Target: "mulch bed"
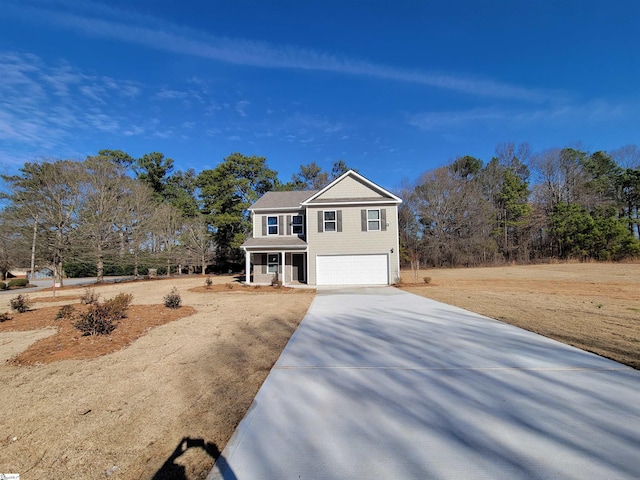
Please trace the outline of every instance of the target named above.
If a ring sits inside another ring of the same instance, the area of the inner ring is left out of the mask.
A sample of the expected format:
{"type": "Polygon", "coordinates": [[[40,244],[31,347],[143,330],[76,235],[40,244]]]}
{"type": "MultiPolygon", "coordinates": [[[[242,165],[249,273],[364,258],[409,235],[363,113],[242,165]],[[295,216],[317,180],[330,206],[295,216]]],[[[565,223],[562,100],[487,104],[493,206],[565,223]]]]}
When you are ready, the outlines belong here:
{"type": "Polygon", "coordinates": [[[227,283],[225,284],[213,284],[209,286],[201,286],[190,288],[188,291],[198,293],[269,293],[290,294],[316,294],[315,289],[305,288],[298,288],[280,287],[256,285],[244,285],[233,283],[227,283]]]}
{"type": "MultiPolygon", "coordinates": [[[[81,332],[72,325],[74,320],[70,319],[54,320],[61,307],[47,307],[35,309],[21,314],[15,312],[11,314],[12,319],[0,324],[0,332],[26,331],[54,327],[59,330],[56,334],[36,342],[23,352],[6,363],[13,365],[29,365],[50,363],[62,360],[92,359],[122,349],[157,326],[194,314],[197,310],[188,306],[183,306],[177,309],[170,309],[162,305],[131,305],[127,311],[127,317],[118,321],[116,329],[108,335],[83,336],[81,332]]],[[[79,312],[88,307],[85,305],[77,304],[72,306],[79,312]]],[[[57,297],[58,301],[64,297],[57,297]]]]}

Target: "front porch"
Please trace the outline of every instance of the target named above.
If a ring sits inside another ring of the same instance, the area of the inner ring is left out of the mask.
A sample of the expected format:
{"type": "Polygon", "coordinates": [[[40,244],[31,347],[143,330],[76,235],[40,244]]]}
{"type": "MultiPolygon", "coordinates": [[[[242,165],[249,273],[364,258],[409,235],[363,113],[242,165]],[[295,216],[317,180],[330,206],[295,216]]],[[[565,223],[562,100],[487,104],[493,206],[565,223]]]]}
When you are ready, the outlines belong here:
{"type": "Polygon", "coordinates": [[[288,286],[306,284],[307,282],[307,253],[304,251],[253,251],[245,250],[246,273],[247,271],[246,284],[269,285],[277,278],[284,285],[288,286]]]}
{"type": "Polygon", "coordinates": [[[274,236],[266,238],[248,238],[242,246],[245,253],[245,260],[246,284],[270,285],[276,278],[284,285],[306,284],[308,272],[307,263],[307,244],[302,238],[290,236],[274,236]]]}

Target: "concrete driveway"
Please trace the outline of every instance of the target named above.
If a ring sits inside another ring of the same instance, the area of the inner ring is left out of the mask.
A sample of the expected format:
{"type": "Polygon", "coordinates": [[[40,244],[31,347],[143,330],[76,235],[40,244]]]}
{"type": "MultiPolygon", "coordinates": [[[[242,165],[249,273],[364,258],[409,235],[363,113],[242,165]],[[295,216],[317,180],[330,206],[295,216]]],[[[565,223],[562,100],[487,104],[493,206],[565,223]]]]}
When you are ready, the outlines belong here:
{"type": "Polygon", "coordinates": [[[319,290],[310,310],[280,357],[208,478],[212,479],[421,479],[636,479],[640,477],[640,371],[473,313],[387,287],[338,290],[319,290]]]}

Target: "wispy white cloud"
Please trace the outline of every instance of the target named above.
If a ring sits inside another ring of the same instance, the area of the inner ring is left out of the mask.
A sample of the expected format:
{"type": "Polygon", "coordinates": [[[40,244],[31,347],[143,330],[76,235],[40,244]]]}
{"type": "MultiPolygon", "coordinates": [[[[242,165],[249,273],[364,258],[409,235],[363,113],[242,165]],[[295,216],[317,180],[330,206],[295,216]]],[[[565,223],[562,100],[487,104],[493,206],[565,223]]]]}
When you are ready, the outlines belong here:
{"type": "Polygon", "coordinates": [[[87,74],[66,63],[54,65],[48,64],[34,54],[9,52],[0,54],[0,107],[0,138],[8,149],[15,152],[30,151],[35,156],[49,152],[57,156],[65,156],[70,150],[70,141],[80,135],[86,137],[96,132],[121,134],[127,136],[142,134],[145,130],[142,126],[134,127],[124,116],[128,113],[126,108],[122,108],[125,100],[130,100],[140,94],[141,89],[138,84],[126,80],[120,81],[104,76],[87,74]]]}
{"type": "Polygon", "coordinates": [[[350,138],[349,130],[349,126],[341,122],[334,122],[323,116],[306,113],[295,112],[280,118],[269,117],[255,126],[255,130],[253,134],[255,138],[276,138],[303,145],[311,145],[318,146],[329,140],[333,142],[339,139],[350,138]]]}
{"type": "Polygon", "coordinates": [[[157,98],[170,100],[177,99],[185,99],[189,94],[185,91],[180,91],[168,89],[161,89],[156,95],[157,98]]]}
{"type": "Polygon", "coordinates": [[[137,136],[142,134],[145,132],[145,128],[143,126],[137,125],[130,125],[122,131],[122,134],[127,137],[133,136],[137,136]]]}
{"type": "Polygon", "coordinates": [[[426,112],[410,115],[408,119],[409,124],[424,130],[434,130],[447,129],[453,127],[465,126],[471,123],[501,120],[505,118],[506,112],[488,109],[472,109],[474,110],[458,111],[426,112]]]}
{"type": "Polygon", "coordinates": [[[98,130],[105,132],[116,132],[120,131],[120,126],[118,121],[111,116],[106,114],[100,113],[95,113],[86,115],[86,119],[90,125],[98,130]]]}
{"type": "Polygon", "coordinates": [[[200,57],[222,62],[259,68],[290,69],[330,72],[417,84],[479,96],[513,99],[531,102],[545,102],[556,94],[539,89],[529,88],[484,78],[470,78],[452,74],[415,71],[300,47],[292,45],[274,45],[264,42],[216,37],[197,31],[161,21],[155,18],[130,11],[122,11],[115,8],[92,2],[61,0],[53,4],[36,0],[15,0],[10,4],[10,13],[95,37],[107,38],[173,53],[200,57]]]}
{"type": "Polygon", "coordinates": [[[464,128],[475,125],[503,125],[508,128],[521,126],[525,127],[536,126],[553,126],[560,128],[572,125],[605,124],[612,122],[631,120],[639,109],[638,102],[624,102],[596,99],[581,103],[565,103],[542,108],[527,108],[499,107],[452,111],[433,111],[408,115],[406,123],[424,130],[445,130],[459,127],[464,128]]]}
{"type": "Polygon", "coordinates": [[[237,102],[236,101],[235,110],[240,116],[244,117],[248,116],[247,115],[246,111],[247,107],[252,103],[246,100],[241,100],[237,102]]]}

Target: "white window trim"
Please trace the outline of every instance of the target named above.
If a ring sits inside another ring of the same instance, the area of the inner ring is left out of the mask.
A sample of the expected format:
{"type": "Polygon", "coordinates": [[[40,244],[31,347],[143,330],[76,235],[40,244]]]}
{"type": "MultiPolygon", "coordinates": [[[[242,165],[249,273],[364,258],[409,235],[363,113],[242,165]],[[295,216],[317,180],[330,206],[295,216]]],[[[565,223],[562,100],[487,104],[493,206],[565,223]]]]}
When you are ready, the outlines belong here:
{"type": "Polygon", "coordinates": [[[267,235],[278,235],[279,233],[279,218],[276,214],[276,216],[272,215],[267,215],[267,235]],[[277,219],[275,225],[271,225],[269,223],[269,218],[273,218],[277,219]],[[274,227],[275,226],[276,231],[275,233],[271,233],[270,231],[270,227],[274,227]]]}
{"type": "Polygon", "coordinates": [[[338,227],[337,218],[337,210],[323,210],[323,232],[325,232],[332,233],[337,232],[338,227]],[[333,211],[334,215],[334,219],[332,220],[326,220],[325,214],[333,211]],[[335,226],[333,230],[327,230],[326,228],[326,224],[329,223],[334,223],[335,226]]]}
{"type": "Polygon", "coordinates": [[[293,215],[292,218],[291,229],[292,235],[304,235],[304,215],[293,215]],[[297,218],[300,218],[301,220],[299,224],[295,224],[293,220],[297,218]],[[301,228],[300,229],[300,231],[301,232],[297,233],[293,230],[297,227],[301,228]]]}
{"type": "Polygon", "coordinates": [[[380,231],[382,230],[381,217],[381,213],[380,209],[367,209],[367,231],[380,231]],[[372,211],[377,211],[378,213],[378,218],[376,219],[370,219],[368,213],[372,211]],[[370,222],[377,222],[379,228],[375,229],[371,229],[370,226],[370,222]]]}
{"type": "Polygon", "coordinates": [[[267,272],[268,274],[272,274],[279,273],[279,255],[277,254],[269,254],[268,252],[267,257],[267,272]],[[275,256],[276,260],[274,261],[270,261],[270,256],[275,256]],[[270,271],[270,267],[274,265],[275,265],[275,271],[270,271]]]}

